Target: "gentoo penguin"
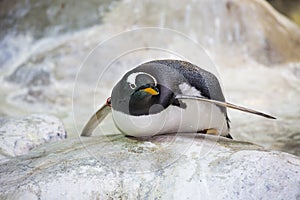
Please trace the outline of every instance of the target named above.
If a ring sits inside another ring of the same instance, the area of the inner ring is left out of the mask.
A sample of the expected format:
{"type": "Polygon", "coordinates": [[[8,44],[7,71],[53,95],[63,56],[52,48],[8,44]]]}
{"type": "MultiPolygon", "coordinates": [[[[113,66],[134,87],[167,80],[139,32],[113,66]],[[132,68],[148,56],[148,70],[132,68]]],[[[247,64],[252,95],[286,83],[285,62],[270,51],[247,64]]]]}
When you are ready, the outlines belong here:
{"type": "Polygon", "coordinates": [[[94,114],[83,129],[81,136],[91,136],[93,131],[111,110],[114,122],[117,128],[126,135],[137,137],[146,137],[160,134],[194,132],[199,132],[211,134],[216,134],[230,138],[232,138],[229,133],[230,127],[226,108],[232,108],[274,119],[274,117],[254,110],[231,104],[226,102],[218,80],[215,75],[197,66],[185,61],[177,60],[155,60],[140,65],[125,74],[112,90],[111,99],[94,114]]]}

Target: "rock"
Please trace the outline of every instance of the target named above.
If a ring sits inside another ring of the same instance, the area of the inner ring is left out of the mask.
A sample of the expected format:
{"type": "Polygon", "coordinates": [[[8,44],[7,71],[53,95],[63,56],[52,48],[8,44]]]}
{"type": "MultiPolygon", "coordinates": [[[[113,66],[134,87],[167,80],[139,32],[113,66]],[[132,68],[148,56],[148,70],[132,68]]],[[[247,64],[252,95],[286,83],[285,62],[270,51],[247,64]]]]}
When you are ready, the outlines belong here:
{"type": "Polygon", "coordinates": [[[18,106],[22,105],[24,107],[28,110],[32,112],[38,111],[39,112],[44,112],[52,114],[51,112],[55,113],[63,110],[69,110],[71,106],[71,97],[65,92],[56,88],[51,87],[47,88],[39,87],[35,87],[31,88],[27,88],[10,94],[9,99],[10,103],[15,105],[18,106]]]}
{"type": "Polygon", "coordinates": [[[0,155],[3,158],[8,157],[12,157],[26,154],[33,149],[42,144],[60,140],[67,138],[66,131],[62,123],[58,118],[52,116],[44,115],[39,115],[35,114],[20,118],[2,118],[0,121],[0,138],[1,136],[0,145],[0,155]]]}
{"type": "Polygon", "coordinates": [[[138,140],[120,135],[104,135],[88,138],[72,139],[44,145],[34,150],[27,155],[12,159],[0,165],[0,198],[8,199],[26,197],[37,199],[116,199],[120,198],[129,199],[298,199],[300,195],[300,158],[286,153],[265,150],[249,143],[237,142],[226,139],[220,139],[214,136],[207,136],[187,134],[180,135],[157,136],[147,140],[138,140]]]}
{"type": "Polygon", "coordinates": [[[105,22],[110,22],[117,26],[124,25],[128,28],[132,26],[149,27],[165,27],[175,29],[192,37],[218,57],[224,56],[226,62],[229,56],[231,61],[240,59],[247,60],[250,58],[261,64],[268,65],[300,61],[300,31],[299,27],[280,14],[265,1],[257,0],[213,0],[209,1],[205,0],[184,2],[168,0],[169,1],[153,1],[146,2],[132,1],[132,4],[122,1],[117,5],[113,12],[109,12],[105,18],[105,22]],[[133,8],[134,12],[127,12],[133,8]],[[122,17],[119,17],[121,12],[122,17]]]}
{"type": "Polygon", "coordinates": [[[51,81],[51,73],[49,70],[52,68],[49,66],[39,66],[35,64],[31,63],[27,64],[29,65],[23,65],[17,68],[11,75],[6,78],[7,81],[18,84],[23,87],[43,86],[47,86],[50,85],[51,81]]]}
{"type": "Polygon", "coordinates": [[[35,2],[34,0],[30,0],[25,2],[13,2],[8,0],[0,1],[0,25],[1,29],[0,36],[0,70],[2,68],[11,67],[27,60],[31,53],[37,40],[42,40],[46,37],[52,37],[56,38],[58,35],[62,35],[93,26],[97,24],[101,24],[104,14],[112,8],[115,1],[107,0],[90,0],[86,2],[77,2],[76,4],[71,0],[47,2],[35,2]]]}
{"type": "Polygon", "coordinates": [[[56,35],[59,33],[71,32],[72,30],[76,30],[91,26],[100,23],[104,14],[110,9],[114,1],[108,0],[80,2],[74,4],[71,0],[48,2],[36,2],[32,0],[24,2],[12,2],[8,0],[0,1],[1,20],[0,24],[3,30],[0,34],[0,40],[8,32],[19,33],[23,34],[32,33],[35,37],[40,38],[46,35],[56,35]]]}

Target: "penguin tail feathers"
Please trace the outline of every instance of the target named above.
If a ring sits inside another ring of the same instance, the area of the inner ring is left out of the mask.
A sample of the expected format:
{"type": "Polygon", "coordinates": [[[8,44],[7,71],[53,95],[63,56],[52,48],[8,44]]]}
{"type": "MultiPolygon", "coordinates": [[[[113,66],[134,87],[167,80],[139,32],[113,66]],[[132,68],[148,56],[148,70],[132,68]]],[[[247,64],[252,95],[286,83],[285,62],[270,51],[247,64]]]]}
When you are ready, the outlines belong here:
{"type": "Polygon", "coordinates": [[[276,118],[272,116],[255,110],[247,108],[240,106],[225,102],[205,98],[196,96],[178,95],[175,97],[178,99],[191,99],[206,102],[212,103],[216,105],[233,109],[239,110],[245,112],[262,116],[266,118],[272,119],[276,119],[276,118]]]}
{"type": "Polygon", "coordinates": [[[233,139],[233,137],[228,133],[225,137],[229,139],[233,139]]]}
{"type": "Polygon", "coordinates": [[[111,109],[107,104],[105,104],[94,114],[91,117],[84,127],[82,131],[81,136],[85,136],[87,137],[91,136],[93,132],[100,123],[104,120],[106,116],[110,113],[111,109]]]}

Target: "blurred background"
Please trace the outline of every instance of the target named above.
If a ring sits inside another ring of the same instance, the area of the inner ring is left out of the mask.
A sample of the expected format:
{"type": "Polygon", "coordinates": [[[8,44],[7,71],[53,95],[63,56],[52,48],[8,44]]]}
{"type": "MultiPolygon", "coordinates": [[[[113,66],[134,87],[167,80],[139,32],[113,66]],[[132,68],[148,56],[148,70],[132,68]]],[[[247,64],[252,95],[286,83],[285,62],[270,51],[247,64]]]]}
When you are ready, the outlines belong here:
{"type": "MultiPolygon", "coordinates": [[[[147,62],[136,55],[130,56],[124,61],[115,63],[120,67],[113,73],[104,74],[107,82],[99,88],[91,88],[89,73],[78,73],[85,59],[98,44],[121,32],[144,27],[159,27],[173,29],[182,33],[205,48],[215,64],[218,71],[218,76],[222,82],[226,99],[230,102],[263,111],[276,116],[277,120],[269,120],[234,111],[229,112],[232,123],[232,134],[235,139],[256,143],[265,147],[300,155],[300,29],[300,0],[210,0],[170,1],[106,0],[75,1],[71,0],[0,0],[0,115],[2,119],[34,113],[44,113],[54,115],[63,120],[70,137],[76,137],[83,124],[95,109],[90,100],[97,94],[99,101],[95,103],[98,108],[108,97],[115,82],[129,69],[135,67],[135,63],[147,62]],[[74,105],[76,110],[74,115],[74,105]]],[[[94,60],[95,70],[104,71],[101,58],[116,54],[116,50],[130,44],[120,42],[104,49],[98,60],[94,60]]],[[[165,42],[166,48],[176,47],[180,48],[185,46],[175,38],[163,41],[153,34],[153,41],[165,42]]],[[[115,131],[112,122],[108,119],[104,126],[106,132],[115,131]]],[[[146,34],[135,38],[139,44],[150,39],[146,34]]],[[[183,48],[187,54],[192,55],[193,49],[183,48]]],[[[151,54],[151,59],[158,54],[151,54]]],[[[151,46],[151,42],[144,45],[151,46]]],[[[165,57],[163,53],[159,57],[165,57]]]]}

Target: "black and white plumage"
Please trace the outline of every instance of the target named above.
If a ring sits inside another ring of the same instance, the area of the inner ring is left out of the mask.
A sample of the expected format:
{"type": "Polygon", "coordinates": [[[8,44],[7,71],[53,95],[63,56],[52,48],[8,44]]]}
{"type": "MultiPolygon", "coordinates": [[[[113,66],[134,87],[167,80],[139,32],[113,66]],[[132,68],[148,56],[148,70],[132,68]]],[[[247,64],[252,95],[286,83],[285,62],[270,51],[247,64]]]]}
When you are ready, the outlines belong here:
{"type": "MultiPolygon", "coordinates": [[[[218,80],[215,75],[188,62],[177,60],[155,60],[141,65],[126,73],[123,77],[115,86],[112,91],[111,100],[111,108],[115,124],[123,134],[137,137],[141,137],[180,132],[201,132],[209,130],[214,130],[219,134],[231,138],[229,131],[230,127],[226,109],[227,107],[264,116],[269,118],[273,117],[260,112],[231,104],[226,102],[218,80]]],[[[82,136],[90,136],[95,128],[110,111],[107,104],[96,113],[92,117],[82,131],[82,136]]]]}

